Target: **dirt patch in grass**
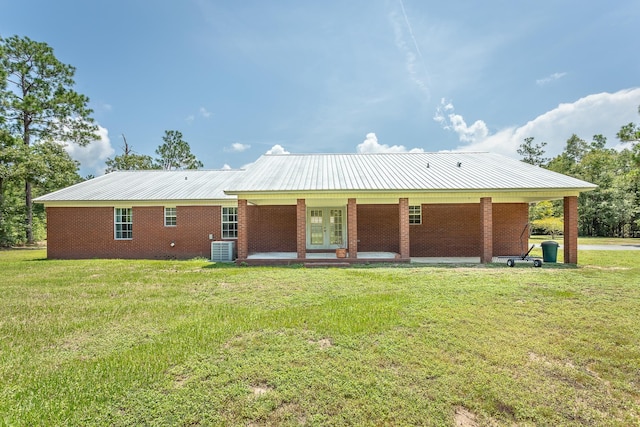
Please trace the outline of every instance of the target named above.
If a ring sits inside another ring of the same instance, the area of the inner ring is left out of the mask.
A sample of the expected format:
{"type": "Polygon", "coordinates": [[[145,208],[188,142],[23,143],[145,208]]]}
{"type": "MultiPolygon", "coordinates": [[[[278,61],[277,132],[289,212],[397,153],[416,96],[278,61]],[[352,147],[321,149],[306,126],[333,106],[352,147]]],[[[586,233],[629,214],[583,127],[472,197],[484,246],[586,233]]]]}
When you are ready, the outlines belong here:
{"type": "Polygon", "coordinates": [[[321,339],[316,341],[310,340],[309,339],[309,343],[312,344],[319,346],[322,349],[329,348],[333,346],[333,344],[330,339],[326,338],[321,339]]]}
{"type": "Polygon", "coordinates": [[[174,388],[179,389],[183,388],[187,382],[187,381],[189,377],[188,376],[184,374],[180,374],[175,376],[173,383],[174,388]]]}
{"type": "Polygon", "coordinates": [[[265,384],[259,384],[257,385],[251,385],[250,388],[254,396],[258,397],[268,393],[273,390],[272,388],[265,384]]]}
{"type": "Polygon", "coordinates": [[[470,411],[463,407],[458,407],[455,411],[454,417],[455,427],[477,427],[479,426],[476,415],[470,411]]]}

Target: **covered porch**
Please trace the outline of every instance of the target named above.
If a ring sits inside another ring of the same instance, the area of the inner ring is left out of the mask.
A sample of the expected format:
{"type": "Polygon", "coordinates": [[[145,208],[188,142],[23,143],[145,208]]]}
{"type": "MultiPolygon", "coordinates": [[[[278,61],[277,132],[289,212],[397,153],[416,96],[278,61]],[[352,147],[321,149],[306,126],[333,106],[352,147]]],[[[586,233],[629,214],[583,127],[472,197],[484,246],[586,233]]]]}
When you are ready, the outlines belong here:
{"type": "Polygon", "coordinates": [[[529,221],[528,212],[530,203],[546,200],[564,200],[564,259],[566,263],[577,264],[577,198],[580,192],[595,189],[592,184],[502,156],[488,153],[378,153],[374,154],[348,154],[268,155],[261,157],[225,194],[236,196],[238,201],[238,262],[249,262],[256,254],[267,252],[295,252],[295,259],[307,261],[315,256],[309,254],[333,252],[337,248],[348,249],[347,263],[373,259],[367,253],[393,253],[395,262],[409,262],[416,257],[478,257],[481,263],[490,263],[495,256],[509,256],[526,252],[527,239],[521,237],[529,221]]]}
{"type": "MultiPolygon", "coordinates": [[[[526,252],[527,239],[521,240],[522,225],[528,223],[528,201],[494,193],[492,198],[486,194],[466,195],[462,198],[442,200],[434,195],[411,195],[414,197],[379,198],[369,200],[363,197],[325,198],[281,200],[272,205],[275,200],[238,199],[238,263],[253,265],[343,265],[377,263],[491,263],[496,256],[515,255],[526,252]],[[316,224],[317,212],[323,209],[328,212],[325,223],[316,224]],[[314,247],[314,233],[318,233],[320,242],[324,238],[325,247],[314,247]],[[336,248],[345,248],[346,257],[337,257],[336,248]],[[420,213],[419,221],[414,223],[416,211],[420,213]]],[[[565,263],[577,264],[577,196],[564,196],[565,213],[564,256],[565,263]]]]}

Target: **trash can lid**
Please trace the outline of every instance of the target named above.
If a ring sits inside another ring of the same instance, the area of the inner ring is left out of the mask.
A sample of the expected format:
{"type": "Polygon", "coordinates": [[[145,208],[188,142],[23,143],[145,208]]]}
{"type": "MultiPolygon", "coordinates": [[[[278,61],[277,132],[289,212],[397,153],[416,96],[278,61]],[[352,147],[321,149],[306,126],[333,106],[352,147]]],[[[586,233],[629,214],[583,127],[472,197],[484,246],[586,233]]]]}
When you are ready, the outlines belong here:
{"type": "Polygon", "coordinates": [[[559,244],[557,242],[553,241],[545,241],[541,243],[541,245],[548,246],[559,246],[559,244]]]}

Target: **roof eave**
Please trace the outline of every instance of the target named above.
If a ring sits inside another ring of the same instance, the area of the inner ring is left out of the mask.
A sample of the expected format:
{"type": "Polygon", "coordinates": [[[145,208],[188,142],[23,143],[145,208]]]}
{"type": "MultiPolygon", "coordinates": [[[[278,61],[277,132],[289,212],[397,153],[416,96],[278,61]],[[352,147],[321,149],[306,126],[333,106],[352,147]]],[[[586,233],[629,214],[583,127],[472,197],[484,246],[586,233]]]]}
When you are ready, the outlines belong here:
{"type": "Polygon", "coordinates": [[[117,199],[109,200],[34,200],[34,202],[42,204],[46,207],[102,207],[125,206],[222,206],[235,205],[238,200],[234,197],[226,198],[204,199],[117,199]]]}

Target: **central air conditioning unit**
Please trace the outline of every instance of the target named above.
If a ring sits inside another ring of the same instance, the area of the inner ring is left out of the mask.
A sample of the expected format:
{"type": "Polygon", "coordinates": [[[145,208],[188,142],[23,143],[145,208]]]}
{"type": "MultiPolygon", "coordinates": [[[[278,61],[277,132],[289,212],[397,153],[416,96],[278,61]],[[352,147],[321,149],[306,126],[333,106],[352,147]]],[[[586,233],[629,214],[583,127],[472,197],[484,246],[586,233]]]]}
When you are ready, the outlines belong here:
{"type": "Polygon", "coordinates": [[[234,261],[236,257],[235,246],[236,241],[212,241],[211,244],[211,261],[222,262],[230,262],[234,261]]]}

